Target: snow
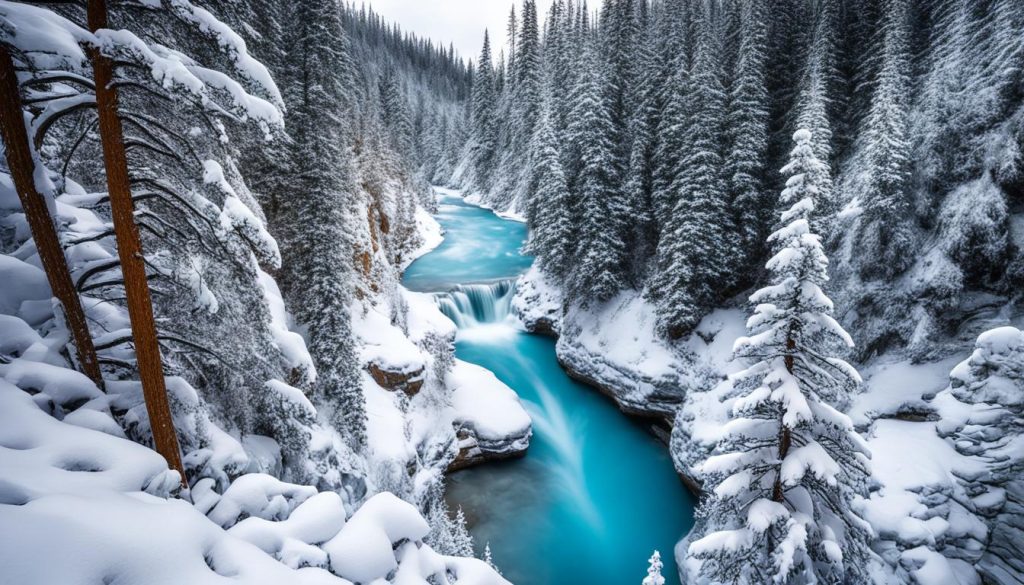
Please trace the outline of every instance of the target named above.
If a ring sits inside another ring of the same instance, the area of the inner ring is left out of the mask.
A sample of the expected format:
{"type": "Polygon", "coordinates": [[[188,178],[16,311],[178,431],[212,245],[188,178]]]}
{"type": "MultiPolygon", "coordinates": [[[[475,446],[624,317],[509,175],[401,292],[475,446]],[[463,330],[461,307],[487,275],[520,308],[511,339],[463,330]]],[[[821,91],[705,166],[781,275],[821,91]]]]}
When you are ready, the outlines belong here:
{"type": "Polygon", "coordinates": [[[473,429],[478,439],[486,441],[499,441],[514,437],[520,441],[528,441],[531,431],[531,420],[515,392],[499,380],[489,370],[467,362],[457,360],[446,378],[446,384],[452,389],[452,404],[456,412],[456,423],[473,429]]]}
{"type": "Polygon", "coordinates": [[[47,9],[19,3],[5,1],[0,3],[0,18],[5,24],[1,27],[7,35],[11,35],[11,43],[31,55],[33,64],[41,70],[59,70],[63,69],[80,70],[87,66],[88,59],[80,44],[86,42],[92,37],[89,33],[47,9]]]}
{"type": "Polygon", "coordinates": [[[41,343],[42,339],[36,331],[21,319],[14,316],[0,314],[0,351],[0,356],[12,357],[21,355],[35,344],[41,343]]]}
{"type": "Polygon", "coordinates": [[[444,241],[443,230],[438,221],[428,212],[422,206],[417,206],[414,214],[415,228],[416,232],[421,236],[421,244],[413,251],[404,257],[401,263],[398,267],[399,271],[404,271],[413,261],[437,248],[444,241]]]}
{"type": "Polygon", "coordinates": [[[44,300],[48,302],[52,295],[44,272],[39,268],[10,256],[0,254],[0,282],[4,283],[2,293],[0,293],[0,313],[10,315],[19,315],[23,304],[27,302],[44,300]]]}
{"type": "Polygon", "coordinates": [[[559,333],[561,326],[562,310],[563,302],[561,293],[558,287],[549,282],[542,271],[535,264],[517,280],[515,288],[515,295],[511,302],[511,311],[531,330],[535,329],[541,322],[546,322],[554,333],[559,333]]]}
{"type": "Polygon", "coordinates": [[[463,198],[465,202],[491,211],[496,215],[501,218],[522,223],[526,223],[526,219],[524,215],[514,209],[501,209],[489,203],[485,194],[477,192],[470,193],[464,196],[459,190],[435,187],[435,190],[439,192],[442,196],[463,198]]]}
{"type": "Polygon", "coordinates": [[[430,529],[414,507],[387,493],[372,497],[349,520],[339,494],[286,483],[262,473],[239,476],[221,496],[210,478],[197,482],[193,490],[194,505],[169,497],[179,484],[178,477],[155,451],[93,427],[117,424],[100,411],[78,409],[61,422],[40,410],[29,394],[0,379],[0,520],[0,559],[4,582],[85,584],[115,582],[127,585],[218,584],[228,579],[245,585],[308,584],[346,584],[345,575],[366,583],[389,576],[397,568],[392,583],[423,583],[432,575],[453,575],[452,583],[468,585],[502,585],[507,583],[481,561],[440,556],[420,542],[430,529]],[[85,425],[69,424],[73,418],[85,425]]]}
{"type": "Polygon", "coordinates": [[[245,41],[234,31],[203,8],[195,6],[186,0],[171,0],[170,5],[178,15],[196,24],[201,31],[211,35],[216,38],[221,48],[231,56],[235,63],[236,71],[251,81],[257,84],[268,94],[272,101],[279,109],[283,109],[283,102],[280,92],[266,67],[248,54],[245,41]]]}
{"type": "Polygon", "coordinates": [[[52,399],[61,406],[84,402],[94,398],[100,398],[102,394],[92,381],[82,373],[73,370],[44,363],[18,358],[7,364],[0,363],[0,377],[23,389],[41,393],[52,399]]]}
{"type": "Polygon", "coordinates": [[[241,519],[253,517],[269,520],[283,520],[302,502],[316,494],[316,489],[308,486],[299,486],[285,483],[271,476],[263,474],[248,474],[242,476],[233,482],[220,498],[217,504],[208,514],[211,520],[225,528],[233,526],[241,519]]]}
{"type": "Polygon", "coordinates": [[[881,416],[890,416],[907,409],[917,412],[927,412],[933,410],[926,402],[925,397],[933,396],[948,385],[949,373],[953,366],[961,360],[962,356],[952,356],[942,360],[918,364],[899,359],[879,360],[862,369],[862,374],[866,383],[865,391],[855,398],[848,413],[858,428],[881,416]]]}
{"type": "Polygon", "coordinates": [[[425,366],[425,360],[421,349],[415,345],[403,331],[391,323],[391,317],[383,312],[384,306],[370,306],[365,309],[362,315],[356,315],[353,320],[354,333],[360,340],[360,361],[365,364],[373,364],[385,371],[406,374],[423,370],[425,366]]]}
{"type": "Polygon", "coordinates": [[[594,353],[608,355],[614,366],[642,372],[651,377],[659,377],[671,374],[677,357],[661,340],[655,331],[656,319],[652,305],[645,302],[639,295],[624,293],[593,311],[578,313],[573,321],[581,325],[579,336],[575,338],[582,348],[594,353]]]}
{"type": "Polygon", "coordinates": [[[411,505],[389,494],[382,494],[364,504],[336,536],[324,544],[324,550],[328,553],[333,571],[343,577],[358,583],[371,583],[384,578],[399,566],[392,549],[393,545],[403,540],[420,540],[429,533],[430,528],[411,505]]]}
{"type": "Polygon", "coordinates": [[[285,357],[291,367],[295,370],[303,372],[310,382],[314,381],[316,377],[315,365],[306,345],[304,338],[298,333],[291,330],[293,320],[287,312],[282,295],[276,282],[269,274],[260,270],[258,276],[259,283],[262,288],[264,300],[268,307],[271,318],[270,328],[274,338],[275,343],[285,357]]]}

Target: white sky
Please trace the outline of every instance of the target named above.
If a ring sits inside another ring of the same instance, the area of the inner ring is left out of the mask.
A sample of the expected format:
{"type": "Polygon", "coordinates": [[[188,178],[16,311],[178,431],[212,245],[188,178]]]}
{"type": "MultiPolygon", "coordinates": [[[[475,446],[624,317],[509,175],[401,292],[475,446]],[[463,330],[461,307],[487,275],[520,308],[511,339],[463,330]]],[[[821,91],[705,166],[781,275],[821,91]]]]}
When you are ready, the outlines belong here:
{"type": "MultiPolygon", "coordinates": [[[[477,59],[481,48],[484,30],[490,30],[493,54],[497,57],[499,47],[503,47],[506,41],[505,31],[509,12],[514,2],[518,16],[521,12],[522,0],[365,0],[366,4],[384,17],[387,22],[397,22],[403,30],[413,32],[420,36],[429,38],[446,46],[451,42],[462,56],[477,59]]],[[[537,0],[539,16],[542,22],[553,0],[537,0]]],[[[601,0],[588,0],[588,7],[592,9],[600,8],[601,0]]]]}

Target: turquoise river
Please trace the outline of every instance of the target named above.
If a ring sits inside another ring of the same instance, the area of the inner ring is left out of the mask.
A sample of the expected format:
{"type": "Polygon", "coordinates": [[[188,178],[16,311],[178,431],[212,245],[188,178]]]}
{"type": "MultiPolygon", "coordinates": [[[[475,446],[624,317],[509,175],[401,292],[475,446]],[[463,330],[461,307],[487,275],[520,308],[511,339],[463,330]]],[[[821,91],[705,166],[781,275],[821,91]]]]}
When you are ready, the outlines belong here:
{"type": "Polygon", "coordinates": [[[533,420],[534,436],[525,458],[489,464],[451,474],[448,479],[449,502],[463,508],[479,554],[489,542],[495,563],[506,578],[516,585],[638,585],[646,574],[648,556],[657,548],[662,554],[666,584],[679,584],[673,553],[674,545],[692,526],[694,501],[675,473],[666,448],[642,424],[620,413],[609,398],[569,378],[557,363],[554,340],[525,332],[508,310],[514,279],[529,267],[532,259],[519,253],[527,234],[526,226],[465,202],[454,193],[439,189],[440,209],[436,217],[446,232],[443,244],[414,262],[405,273],[403,283],[412,290],[436,293],[441,309],[459,325],[456,357],[486,367],[517,392],[533,420]]]}

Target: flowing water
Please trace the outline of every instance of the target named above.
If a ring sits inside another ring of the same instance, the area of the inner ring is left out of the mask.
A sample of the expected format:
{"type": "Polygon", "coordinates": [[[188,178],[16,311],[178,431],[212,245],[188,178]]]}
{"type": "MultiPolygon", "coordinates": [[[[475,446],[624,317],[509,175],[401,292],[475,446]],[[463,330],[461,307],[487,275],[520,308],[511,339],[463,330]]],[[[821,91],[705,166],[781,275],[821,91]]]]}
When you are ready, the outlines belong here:
{"type": "Polygon", "coordinates": [[[526,458],[490,464],[454,473],[448,479],[449,502],[463,507],[479,553],[489,543],[494,561],[506,578],[518,585],[638,585],[646,573],[647,559],[655,548],[661,550],[667,584],[679,584],[672,549],[693,523],[693,500],[676,475],[666,449],[642,425],[620,413],[609,399],[569,378],[557,363],[554,340],[524,332],[508,311],[515,277],[529,266],[531,259],[518,253],[526,236],[526,226],[465,203],[451,192],[443,191],[438,221],[445,227],[445,243],[410,266],[403,282],[413,290],[436,292],[439,306],[459,327],[456,357],[488,368],[518,393],[533,421],[534,435],[526,458]]]}

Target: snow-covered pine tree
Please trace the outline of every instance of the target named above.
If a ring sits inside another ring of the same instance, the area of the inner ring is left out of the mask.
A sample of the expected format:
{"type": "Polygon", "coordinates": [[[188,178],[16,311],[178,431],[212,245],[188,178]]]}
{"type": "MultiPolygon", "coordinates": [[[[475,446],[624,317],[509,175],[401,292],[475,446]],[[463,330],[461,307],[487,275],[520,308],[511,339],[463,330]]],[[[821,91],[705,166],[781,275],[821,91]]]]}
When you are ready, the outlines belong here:
{"type": "Polygon", "coordinates": [[[542,85],[543,71],[541,56],[541,43],[536,5],[535,0],[525,0],[523,4],[521,24],[515,64],[515,92],[512,97],[513,105],[512,137],[514,150],[525,157],[528,146],[534,134],[536,123],[539,116],[543,97],[543,89],[542,85]]]}
{"type": "Polygon", "coordinates": [[[656,123],[651,193],[654,219],[659,229],[663,230],[673,210],[676,199],[673,185],[680,167],[680,159],[686,151],[685,143],[689,117],[686,101],[690,88],[690,66],[691,38],[686,23],[690,13],[690,3],[685,0],[666,0],[661,17],[656,26],[659,43],[655,50],[660,67],[656,83],[656,107],[659,112],[656,123]]]}
{"type": "Polygon", "coordinates": [[[299,321],[309,329],[309,348],[318,371],[316,403],[331,416],[331,422],[357,451],[365,445],[366,413],[354,347],[349,306],[353,298],[354,282],[353,258],[354,242],[348,227],[352,225],[356,199],[353,163],[344,132],[351,89],[346,84],[347,40],[341,25],[339,10],[333,2],[321,1],[296,3],[288,19],[287,44],[291,48],[285,65],[295,72],[296,82],[285,89],[285,100],[289,110],[286,121],[292,141],[291,163],[294,174],[287,196],[281,198],[281,220],[278,227],[284,262],[280,280],[288,301],[299,321]]]}
{"type": "Polygon", "coordinates": [[[659,117],[659,90],[658,84],[660,66],[654,44],[654,32],[647,2],[643,1],[640,5],[638,20],[639,29],[636,52],[636,87],[635,108],[629,124],[630,150],[625,176],[624,194],[632,228],[627,237],[632,254],[633,280],[638,283],[646,276],[656,249],[657,235],[653,194],[654,182],[654,169],[657,125],[659,117]]]}
{"type": "Polygon", "coordinates": [[[581,71],[573,97],[573,108],[568,130],[569,140],[579,148],[579,170],[572,183],[579,208],[574,269],[571,278],[569,289],[572,298],[583,302],[608,300],[623,287],[622,275],[626,251],[624,242],[617,236],[625,231],[617,224],[623,217],[619,179],[613,161],[613,147],[610,141],[611,121],[604,93],[605,72],[599,57],[597,44],[592,37],[586,43],[581,71]]]}
{"type": "Polygon", "coordinates": [[[378,81],[381,106],[381,112],[391,147],[405,159],[414,164],[413,156],[416,151],[413,141],[415,132],[412,117],[408,109],[407,100],[394,67],[387,67],[378,81]]]}
{"type": "Polygon", "coordinates": [[[791,207],[782,214],[782,227],[768,238],[776,252],[767,264],[773,283],[750,296],[755,309],[748,322],[749,336],[736,340],[735,356],[751,360],[748,368],[732,377],[738,395],[717,452],[699,467],[710,491],[699,512],[699,527],[688,546],[687,557],[701,564],[700,574],[712,582],[747,583],[868,583],[870,526],[856,512],[858,498],[866,496],[870,452],[850,422],[834,405],[842,406],[860,379],[855,369],[832,352],[835,345],[852,345],[852,339],[832,317],[833,304],[820,289],[827,279],[827,261],[819,237],[809,229],[819,187],[813,182],[823,164],[814,154],[810,132],[802,129],[794,134],[796,145],[783,172],[789,176],[781,201],[791,207]]]}
{"type": "Polygon", "coordinates": [[[815,154],[824,164],[822,174],[814,180],[819,189],[817,204],[818,213],[812,220],[812,228],[827,238],[831,230],[831,218],[838,211],[837,203],[832,194],[832,175],[829,163],[832,159],[832,117],[834,92],[838,89],[835,48],[837,30],[838,8],[833,0],[825,0],[819,3],[807,61],[798,98],[797,126],[811,132],[815,154]]]}
{"type": "Polygon", "coordinates": [[[663,565],[659,551],[655,550],[649,560],[649,566],[646,577],[642,580],[642,585],[664,585],[665,579],[661,573],[663,565]]]}
{"type": "MultiPolygon", "coordinates": [[[[6,45],[0,44],[0,116],[0,130],[8,172],[19,197],[22,210],[30,227],[32,238],[53,295],[59,302],[59,310],[70,334],[69,346],[73,346],[76,359],[75,367],[85,374],[100,389],[104,389],[104,381],[94,344],[79,294],[75,288],[52,213],[54,193],[45,191],[40,187],[55,187],[49,178],[34,179],[37,169],[43,167],[29,140],[22,108],[17,74],[10,50],[6,45]]],[[[45,178],[45,172],[38,174],[45,178]]]]}
{"type": "Polygon", "coordinates": [[[495,156],[495,149],[497,145],[495,110],[497,98],[489,35],[485,30],[483,45],[474,76],[471,100],[471,158],[474,174],[473,180],[481,190],[489,187],[495,156]]]}
{"type": "Polygon", "coordinates": [[[722,82],[720,37],[717,33],[714,9],[708,4],[703,7],[699,22],[692,75],[685,110],[690,122],[684,130],[685,143],[671,190],[674,199],[671,214],[665,218],[657,253],[657,270],[650,291],[656,297],[661,326],[671,338],[679,338],[691,331],[719,298],[731,279],[737,243],[726,237],[731,222],[728,212],[728,196],[723,178],[722,136],[724,132],[726,95],[722,82]]]}
{"type": "Polygon", "coordinates": [[[859,271],[863,277],[891,278],[903,272],[913,260],[913,220],[908,189],[910,165],[910,144],[907,138],[908,126],[908,96],[910,89],[910,49],[908,45],[907,14],[907,0],[887,0],[886,6],[881,70],[867,119],[865,132],[867,173],[866,190],[861,200],[863,211],[858,229],[859,271]]]}
{"type": "Polygon", "coordinates": [[[553,126],[550,108],[546,103],[543,109],[532,149],[532,167],[535,174],[535,189],[531,198],[533,214],[531,219],[532,231],[526,250],[537,257],[538,266],[562,283],[573,265],[574,246],[572,212],[572,203],[558,149],[558,143],[553,126]]]}
{"type": "Polygon", "coordinates": [[[486,564],[496,571],[500,576],[501,572],[495,564],[493,560],[493,555],[490,547],[489,542],[485,544],[484,555],[483,559],[486,564]]]}
{"type": "MultiPolygon", "coordinates": [[[[725,126],[728,148],[725,158],[725,172],[735,224],[740,236],[736,257],[731,260],[735,267],[750,267],[761,256],[766,226],[773,207],[769,204],[763,179],[766,173],[768,137],[768,95],[765,82],[766,38],[766,17],[762,2],[735,3],[733,10],[739,10],[739,40],[738,55],[731,78],[725,126]]],[[[751,271],[742,269],[731,271],[736,277],[733,281],[741,281],[751,271]]]]}

